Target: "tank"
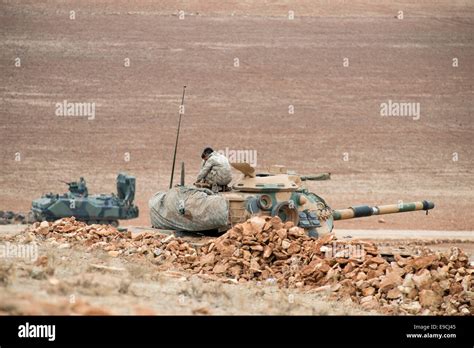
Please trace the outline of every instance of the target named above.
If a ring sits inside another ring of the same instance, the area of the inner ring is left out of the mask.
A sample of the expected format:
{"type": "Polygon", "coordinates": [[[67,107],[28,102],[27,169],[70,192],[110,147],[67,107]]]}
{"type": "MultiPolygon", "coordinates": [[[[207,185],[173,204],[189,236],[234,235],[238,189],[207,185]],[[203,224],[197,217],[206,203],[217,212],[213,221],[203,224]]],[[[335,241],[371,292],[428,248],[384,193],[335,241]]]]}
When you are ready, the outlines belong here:
{"type": "Polygon", "coordinates": [[[65,217],[70,217],[74,216],[77,220],[92,224],[96,223],[103,224],[119,225],[119,220],[123,220],[137,218],[139,214],[139,208],[133,204],[135,196],[135,177],[127,175],[126,173],[119,173],[116,180],[117,186],[117,194],[107,194],[89,195],[85,180],[81,177],[79,181],[69,182],[63,182],[69,186],[69,191],[61,195],[50,193],[46,194],[32,202],[32,211],[37,221],[53,221],[65,217]]]}
{"type": "Polygon", "coordinates": [[[330,174],[326,173],[314,175],[301,176],[288,171],[282,166],[274,166],[266,173],[256,173],[254,168],[245,163],[232,163],[233,167],[241,172],[243,176],[233,184],[230,191],[218,193],[225,197],[229,204],[229,218],[228,225],[233,225],[242,222],[255,215],[266,216],[279,216],[284,222],[292,221],[295,225],[304,228],[309,236],[318,237],[331,232],[334,227],[334,221],[377,215],[408,212],[420,210],[427,211],[434,208],[434,203],[427,201],[376,206],[355,206],[344,209],[333,210],[322,197],[310,191],[305,187],[304,182],[310,180],[330,180],[330,174]]]}
{"type": "Polygon", "coordinates": [[[184,163],[182,163],[180,184],[166,192],[158,192],[150,201],[150,218],[154,227],[167,230],[177,230],[193,232],[224,232],[234,225],[243,222],[254,216],[279,216],[283,222],[291,221],[296,226],[303,228],[309,236],[316,238],[330,233],[334,227],[334,221],[378,215],[416,211],[423,210],[427,212],[435,207],[433,202],[425,201],[375,206],[354,206],[344,209],[333,210],[322,197],[311,191],[306,187],[305,182],[312,180],[329,180],[331,175],[327,173],[311,175],[300,175],[286,170],[285,166],[272,166],[267,172],[257,173],[253,167],[246,163],[230,163],[233,167],[242,173],[241,177],[233,182],[229,188],[223,191],[213,192],[209,189],[195,186],[185,186],[184,173],[184,163]],[[216,201],[217,195],[225,199],[217,199],[220,210],[226,209],[222,219],[214,219],[213,212],[218,208],[203,209],[208,201],[216,201]],[[197,221],[203,222],[213,230],[205,231],[198,228],[197,221]],[[194,204],[192,196],[187,194],[189,192],[194,196],[198,191],[200,196],[194,204]]]}
{"type": "Polygon", "coordinates": [[[185,186],[184,175],[184,163],[182,163],[180,184],[173,188],[173,181],[179,138],[186,86],[183,86],[183,92],[181,101],[169,188],[168,192],[157,192],[149,201],[151,223],[153,227],[161,229],[197,232],[202,232],[201,228],[211,228],[222,233],[235,224],[244,222],[252,216],[279,216],[283,222],[289,221],[302,228],[312,237],[317,237],[330,233],[334,227],[334,221],[368,216],[424,210],[427,212],[435,207],[432,202],[426,201],[377,206],[356,206],[338,210],[333,210],[322,197],[308,190],[304,182],[310,180],[326,180],[330,178],[330,173],[301,176],[286,170],[285,166],[272,166],[266,173],[256,173],[255,169],[247,163],[230,163],[233,167],[241,172],[243,176],[229,187],[210,186],[209,184],[196,183],[192,186],[185,186]],[[216,209],[219,213],[219,219],[214,217],[216,209]],[[206,204],[210,201],[214,201],[216,205],[206,204]]]}

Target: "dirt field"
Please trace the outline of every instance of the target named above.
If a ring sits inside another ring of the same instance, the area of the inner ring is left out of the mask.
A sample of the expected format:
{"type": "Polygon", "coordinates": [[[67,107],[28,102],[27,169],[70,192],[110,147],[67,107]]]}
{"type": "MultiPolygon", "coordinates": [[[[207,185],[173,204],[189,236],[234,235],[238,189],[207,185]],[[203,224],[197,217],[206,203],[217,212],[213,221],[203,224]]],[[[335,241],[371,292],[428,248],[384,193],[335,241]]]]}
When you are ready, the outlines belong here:
{"type": "MultiPolygon", "coordinates": [[[[27,315],[56,315],[61,314],[98,315],[111,314],[134,315],[239,315],[255,315],[373,315],[381,312],[368,309],[347,299],[337,299],[331,291],[324,287],[307,290],[280,287],[268,281],[235,282],[230,279],[207,274],[194,275],[171,267],[164,269],[151,258],[112,257],[102,250],[88,251],[82,245],[68,246],[49,241],[39,242],[38,249],[29,249],[32,257],[10,258],[0,257],[0,314],[27,315]]],[[[361,232],[342,229],[337,238],[363,237],[367,240],[376,240],[381,251],[413,252],[418,245],[428,246],[434,250],[446,251],[453,246],[458,246],[473,256],[474,238],[470,233],[458,233],[456,240],[439,240],[440,235],[432,231],[416,241],[403,239],[381,239],[369,231],[361,232]]],[[[0,243],[4,246],[25,229],[25,225],[0,226],[0,243]]],[[[190,243],[203,243],[201,239],[185,237],[190,243]]]]}
{"type": "MultiPolygon", "coordinates": [[[[148,199],[156,192],[168,187],[182,85],[187,85],[186,110],[182,125],[178,160],[186,163],[188,184],[194,180],[200,164],[200,154],[205,145],[220,149],[256,151],[258,169],[279,163],[302,174],[332,172],[332,181],[310,183],[310,187],[336,209],[359,204],[380,204],[429,199],[437,206],[427,217],[421,212],[383,217],[337,222],[336,228],[361,229],[474,231],[474,153],[473,149],[474,5],[471,1],[424,1],[414,5],[404,1],[298,1],[298,5],[286,0],[253,2],[252,1],[142,1],[132,4],[126,1],[50,1],[45,4],[34,1],[0,3],[0,69],[0,210],[29,211],[31,200],[46,192],[64,192],[66,187],[57,181],[86,177],[90,193],[115,192],[115,175],[121,170],[138,177],[136,198],[141,216],[122,225],[149,226],[148,199]],[[96,103],[95,118],[55,116],[56,104],[64,101],[96,103]],[[381,117],[381,103],[396,102],[420,103],[420,117],[381,117]],[[288,11],[294,11],[295,18],[290,21],[288,11]]],[[[295,297],[295,305],[285,305],[289,292],[270,286],[225,284],[170,272],[158,273],[151,264],[136,265],[74,250],[43,249],[53,260],[54,276],[32,278],[32,264],[17,264],[9,277],[13,281],[0,300],[6,313],[25,313],[208,314],[359,314],[361,309],[342,303],[329,302],[321,293],[295,297]],[[103,262],[120,270],[97,270],[89,265],[103,262]],[[67,298],[72,294],[79,295],[79,306],[67,298]]]]}
{"type": "MultiPolygon", "coordinates": [[[[115,192],[115,176],[121,169],[137,177],[137,200],[142,216],[131,225],[149,225],[147,202],[152,194],[168,186],[182,84],[188,85],[185,115],[177,161],[186,161],[189,183],[195,178],[200,162],[199,154],[203,147],[256,150],[258,168],[280,163],[301,173],[333,172],[332,180],[310,185],[336,209],[354,204],[377,204],[424,199],[432,199],[437,207],[427,218],[418,213],[386,217],[384,228],[405,229],[473,230],[473,101],[472,94],[474,51],[473,43],[474,7],[470,1],[425,1],[419,5],[388,1],[326,2],[303,1],[294,6],[283,0],[253,6],[250,2],[186,1],[177,6],[172,2],[142,2],[132,5],[124,1],[75,2],[71,3],[26,1],[19,4],[4,1],[1,5],[2,38],[0,42],[1,89],[0,120],[0,209],[28,210],[32,200],[45,192],[61,192],[66,189],[57,179],[72,180],[84,175],[92,192],[115,192]],[[420,102],[420,119],[380,116],[380,104],[387,101],[420,102]],[[95,119],[55,116],[55,104],[62,101],[96,103],[95,119]],[[295,11],[295,20],[288,20],[288,11],[295,11]],[[404,10],[404,19],[395,18],[399,10],[404,10]],[[459,67],[452,67],[452,58],[458,58],[459,67]],[[15,67],[15,57],[21,58],[21,67],[15,67]],[[179,10],[185,11],[185,19],[179,20],[179,10]],[[343,58],[349,58],[349,67],[343,67],[343,58]],[[130,58],[130,67],[124,67],[125,58],[130,58]],[[74,20],[69,19],[71,10],[76,11],[74,20]],[[130,153],[130,162],[124,161],[125,153],[130,153]],[[234,68],[234,58],[238,58],[240,66],[234,68]],[[289,105],[294,105],[294,114],[289,114],[289,105]],[[17,152],[21,161],[14,161],[17,152]]],[[[377,217],[363,220],[338,223],[340,228],[380,228],[377,217]]]]}
{"type": "MultiPolygon", "coordinates": [[[[40,267],[37,262],[26,258],[16,259],[0,258],[0,314],[34,315],[55,314],[83,314],[87,315],[100,314],[171,315],[210,314],[223,315],[227,314],[324,315],[351,315],[374,314],[363,310],[349,300],[336,302],[327,300],[328,291],[307,293],[293,289],[283,289],[268,282],[249,282],[245,284],[235,284],[221,278],[204,275],[192,275],[174,270],[158,271],[157,266],[148,260],[142,260],[122,258],[111,258],[105,251],[85,252],[84,248],[71,248],[63,249],[49,243],[41,243],[36,258],[47,257],[47,265],[40,267]]],[[[3,245],[9,237],[21,232],[25,226],[10,226],[0,227],[0,241],[3,245]]]]}

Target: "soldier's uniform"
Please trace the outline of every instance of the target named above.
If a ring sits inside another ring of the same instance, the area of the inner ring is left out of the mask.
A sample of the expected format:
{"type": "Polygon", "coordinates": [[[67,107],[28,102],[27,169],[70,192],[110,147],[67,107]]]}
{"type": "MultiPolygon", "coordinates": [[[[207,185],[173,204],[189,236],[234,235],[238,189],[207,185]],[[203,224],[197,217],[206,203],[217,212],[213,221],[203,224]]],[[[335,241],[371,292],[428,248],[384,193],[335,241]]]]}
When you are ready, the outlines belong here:
{"type": "Polygon", "coordinates": [[[232,180],[231,166],[227,158],[223,155],[219,153],[214,151],[209,156],[208,160],[203,162],[202,166],[197,178],[198,182],[202,181],[212,186],[227,186],[232,180]]]}
{"type": "Polygon", "coordinates": [[[86,184],[86,183],[83,177],[81,177],[78,186],[78,193],[79,193],[84,196],[88,196],[88,190],[86,184]]]}

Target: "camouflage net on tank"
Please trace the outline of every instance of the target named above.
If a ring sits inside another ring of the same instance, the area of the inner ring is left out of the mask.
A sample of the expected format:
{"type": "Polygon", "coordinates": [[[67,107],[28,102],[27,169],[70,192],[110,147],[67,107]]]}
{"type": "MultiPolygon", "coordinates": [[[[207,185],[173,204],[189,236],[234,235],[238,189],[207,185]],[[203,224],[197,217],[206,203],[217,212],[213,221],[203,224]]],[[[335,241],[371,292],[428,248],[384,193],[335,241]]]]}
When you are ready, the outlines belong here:
{"type": "Polygon", "coordinates": [[[228,221],[228,203],[225,198],[207,189],[180,186],[172,189],[166,192],[158,192],[151,198],[149,202],[151,223],[153,227],[163,229],[194,231],[202,231],[215,229],[225,227],[228,221]]]}

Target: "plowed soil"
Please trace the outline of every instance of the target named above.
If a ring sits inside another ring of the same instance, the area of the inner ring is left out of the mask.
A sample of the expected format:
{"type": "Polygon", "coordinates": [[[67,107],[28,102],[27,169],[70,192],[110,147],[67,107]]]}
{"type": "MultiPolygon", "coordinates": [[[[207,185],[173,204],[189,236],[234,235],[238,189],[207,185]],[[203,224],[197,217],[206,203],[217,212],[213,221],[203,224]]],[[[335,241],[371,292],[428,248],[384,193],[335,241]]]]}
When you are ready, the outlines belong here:
{"type": "Polygon", "coordinates": [[[130,225],[149,225],[147,202],[153,193],[168,187],[182,85],[188,85],[177,161],[186,161],[187,182],[192,182],[198,171],[201,149],[209,144],[216,149],[257,150],[257,167],[265,168],[272,164],[282,164],[303,174],[327,171],[332,172],[332,180],[309,185],[335,209],[360,204],[378,204],[427,199],[436,202],[436,208],[427,218],[421,213],[386,216],[382,225],[377,217],[338,223],[340,228],[390,229],[473,230],[473,122],[474,4],[469,1],[424,1],[420,4],[386,1],[301,1],[296,5],[289,1],[230,2],[197,1],[143,1],[132,4],[126,1],[96,1],[2,2],[0,14],[2,29],[0,48],[0,209],[28,210],[33,199],[46,192],[64,192],[65,186],[57,181],[86,177],[90,193],[114,192],[116,172],[125,171],[137,177],[137,201],[142,215],[130,225]],[[55,104],[62,101],[96,103],[95,119],[55,116],[55,104]],[[380,117],[380,104],[388,101],[420,103],[420,117],[380,117]],[[16,58],[21,58],[21,67],[15,67],[16,58]],[[289,11],[294,11],[294,21],[288,18],[289,11]],[[294,114],[289,114],[289,105],[294,105],[294,114]],[[75,11],[75,19],[70,19],[70,11],[75,11]],[[343,66],[344,58],[348,58],[349,66],[343,66]],[[395,18],[403,10],[403,19],[395,18]],[[128,57],[131,66],[123,66],[128,57]],[[459,66],[452,67],[456,57],[459,66]]]}

